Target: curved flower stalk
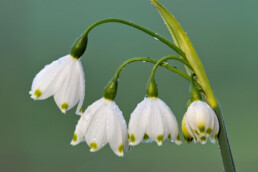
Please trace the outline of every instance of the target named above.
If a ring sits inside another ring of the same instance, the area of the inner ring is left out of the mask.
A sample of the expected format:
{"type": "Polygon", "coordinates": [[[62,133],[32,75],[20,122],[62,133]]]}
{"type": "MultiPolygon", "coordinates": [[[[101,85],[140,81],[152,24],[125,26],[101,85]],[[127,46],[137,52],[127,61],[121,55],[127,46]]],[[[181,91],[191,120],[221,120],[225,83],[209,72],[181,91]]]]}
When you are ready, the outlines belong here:
{"type": "Polygon", "coordinates": [[[174,115],[168,106],[160,99],[156,97],[146,97],[142,102],[137,105],[136,109],[132,112],[129,123],[129,127],[130,145],[134,146],[138,144],[142,141],[149,141],[154,140],[160,147],[164,140],[168,139],[177,144],[182,144],[179,138],[179,134],[177,121],[174,115]]]}
{"type": "Polygon", "coordinates": [[[212,108],[206,103],[202,101],[198,100],[191,103],[186,112],[182,123],[182,130],[186,141],[189,142],[193,137],[195,144],[196,142],[200,142],[204,145],[209,138],[212,143],[215,143],[219,130],[219,123],[216,115],[212,108]]]}
{"type": "Polygon", "coordinates": [[[65,55],[67,56],[62,57],[55,61],[50,64],[46,65],[35,77],[32,83],[31,91],[29,92],[34,100],[42,100],[47,98],[53,95],[55,101],[57,105],[63,113],[75,106],[78,102],[78,105],[76,113],[79,114],[81,113],[81,107],[83,103],[85,91],[85,84],[83,68],[80,59],[74,57],[70,55],[65,55]]]}
{"type": "Polygon", "coordinates": [[[114,101],[105,98],[101,98],[88,107],[79,120],[75,130],[73,139],[70,143],[74,146],[81,142],[85,139],[87,144],[91,147],[90,151],[93,152],[98,151],[108,143],[109,143],[111,148],[117,156],[123,156],[123,150],[129,150],[128,143],[128,139],[127,128],[126,123],[122,114],[122,113],[114,101]]]}

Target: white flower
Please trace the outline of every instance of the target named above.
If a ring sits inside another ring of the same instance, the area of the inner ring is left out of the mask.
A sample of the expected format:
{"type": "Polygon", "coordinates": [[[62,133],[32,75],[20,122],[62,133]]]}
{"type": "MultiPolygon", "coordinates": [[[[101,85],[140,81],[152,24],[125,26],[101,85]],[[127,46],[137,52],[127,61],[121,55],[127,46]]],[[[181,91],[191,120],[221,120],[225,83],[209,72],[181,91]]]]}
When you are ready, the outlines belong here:
{"type": "Polygon", "coordinates": [[[210,138],[211,143],[215,143],[219,130],[219,123],[216,115],[212,108],[206,103],[202,101],[199,100],[197,101],[192,102],[188,108],[183,121],[183,128],[186,127],[189,136],[190,135],[194,140],[194,142],[199,142],[199,140],[202,144],[206,143],[207,139],[210,138]]]}
{"type": "Polygon", "coordinates": [[[129,123],[129,127],[130,145],[135,145],[139,144],[142,140],[146,140],[150,139],[155,141],[160,146],[165,139],[169,139],[177,144],[182,144],[179,138],[179,134],[177,121],[175,117],[169,107],[160,99],[155,97],[149,98],[144,98],[144,100],[137,105],[136,109],[132,112],[129,123]]]}
{"type": "Polygon", "coordinates": [[[109,142],[111,148],[117,156],[123,156],[123,149],[128,150],[128,139],[127,128],[126,123],[122,114],[122,113],[114,101],[109,100],[102,98],[95,102],[87,108],[79,120],[75,130],[73,139],[71,142],[72,145],[76,145],[85,139],[87,143],[90,147],[90,151],[93,152],[97,151],[103,147],[109,142]]]}
{"type": "Polygon", "coordinates": [[[65,55],[67,56],[62,57],[55,61],[50,64],[46,65],[36,76],[33,81],[30,93],[32,98],[35,100],[40,100],[45,99],[53,95],[54,95],[54,99],[56,103],[63,113],[75,106],[79,102],[76,113],[80,115],[81,107],[83,103],[85,91],[85,84],[83,68],[81,63],[79,59],[75,58],[70,55],[65,55]]]}

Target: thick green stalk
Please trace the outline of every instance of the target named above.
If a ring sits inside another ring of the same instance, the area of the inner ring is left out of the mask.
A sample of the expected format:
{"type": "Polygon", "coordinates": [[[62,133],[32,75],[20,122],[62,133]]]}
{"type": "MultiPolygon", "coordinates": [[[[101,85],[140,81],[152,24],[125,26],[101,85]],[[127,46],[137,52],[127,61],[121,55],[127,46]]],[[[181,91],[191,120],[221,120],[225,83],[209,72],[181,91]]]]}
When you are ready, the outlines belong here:
{"type": "Polygon", "coordinates": [[[222,160],[223,158],[224,170],[227,172],[236,172],[235,164],[234,163],[232,154],[228,138],[227,134],[223,117],[223,115],[218,105],[217,107],[213,107],[214,110],[217,115],[219,121],[220,129],[218,137],[219,143],[219,147],[221,152],[222,160]]]}
{"type": "Polygon", "coordinates": [[[180,25],[177,21],[168,10],[164,7],[156,0],[151,0],[154,5],[160,14],[167,26],[169,30],[176,45],[180,47],[184,51],[186,55],[186,60],[188,61],[197,77],[198,81],[201,86],[203,90],[203,94],[209,104],[214,110],[219,120],[220,126],[220,131],[218,136],[221,153],[225,171],[228,172],[232,172],[236,171],[229,143],[227,136],[226,130],[222,114],[215,96],[210,85],[209,81],[203,66],[190,40],[180,25]]]}

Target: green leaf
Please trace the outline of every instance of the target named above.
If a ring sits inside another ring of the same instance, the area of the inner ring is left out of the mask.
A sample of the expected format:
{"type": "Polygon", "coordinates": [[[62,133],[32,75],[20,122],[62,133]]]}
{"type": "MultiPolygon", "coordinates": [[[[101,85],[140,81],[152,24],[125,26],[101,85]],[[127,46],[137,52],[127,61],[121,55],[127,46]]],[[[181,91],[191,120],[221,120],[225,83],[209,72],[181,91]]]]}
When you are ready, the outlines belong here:
{"type": "MultiPolygon", "coordinates": [[[[187,35],[182,28],[178,22],[169,11],[156,0],[151,0],[153,4],[161,16],[167,26],[168,29],[171,34],[174,41],[177,46],[185,53],[186,57],[183,57],[188,61],[197,77],[198,81],[202,88],[204,92],[206,100],[209,102],[210,106],[215,107],[217,106],[217,103],[206,74],[203,66],[191,42],[187,35]]],[[[190,69],[186,67],[186,69],[189,75],[191,74],[190,69]]]]}

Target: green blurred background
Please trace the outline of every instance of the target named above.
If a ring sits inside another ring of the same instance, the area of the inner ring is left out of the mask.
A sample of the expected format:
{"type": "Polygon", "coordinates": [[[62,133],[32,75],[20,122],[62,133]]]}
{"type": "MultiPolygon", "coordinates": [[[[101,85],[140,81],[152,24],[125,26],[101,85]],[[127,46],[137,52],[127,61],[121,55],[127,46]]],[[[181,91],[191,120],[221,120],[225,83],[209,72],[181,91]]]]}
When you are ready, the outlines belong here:
{"type": "MultiPolygon", "coordinates": [[[[158,33],[171,40],[169,33],[159,15],[149,0],[98,0],[94,1],[86,0],[20,0],[1,0],[0,11],[0,48],[1,52],[0,73],[1,112],[0,129],[1,136],[0,147],[0,171],[34,171],[41,172],[64,171],[86,172],[97,171],[151,171],[223,171],[218,144],[184,144],[180,146],[166,142],[160,148],[154,143],[136,146],[122,158],[117,157],[108,146],[95,153],[90,153],[87,145],[82,143],[75,147],[70,145],[76,123],[79,118],[75,113],[75,107],[64,116],[57,107],[52,97],[43,101],[33,101],[28,94],[34,76],[47,64],[68,53],[73,42],[89,25],[98,20],[111,17],[126,19],[146,27],[158,33]]],[[[243,0],[218,1],[204,0],[160,0],[174,15],[188,34],[194,45],[205,67],[212,86],[221,105],[236,166],[238,171],[258,171],[257,121],[258,119],[257,106],[258,86],[257,69],[258,60],[257,56],[258,28],[258,0],[243,0]]],[[[176,54],[160,42],[151,37],[132,28],[119,24],[112,24],[101,25],[90,33],[87,50],[82,59],[86,80],[86,94],[84,108],[102,96],[104,87],[112,76],[119,65],[128,58],[139,56],[158,58],[176,54]]],[[[152,65],[147,63],[135,63],[130,65],[122,71],[116,101],[123,113],[127,122],[132,111],[145,95],[145,88],[152,65]]],[[[185,110],[185,105],[188,98],[188,83],[183,79],[164,69],[159,69],[157,73],[157,79],[160,97],[170,106],[180,123],[185,110]]],[[[169,63],[182,69],[184,68],[176,63],[169,63]]]]}

